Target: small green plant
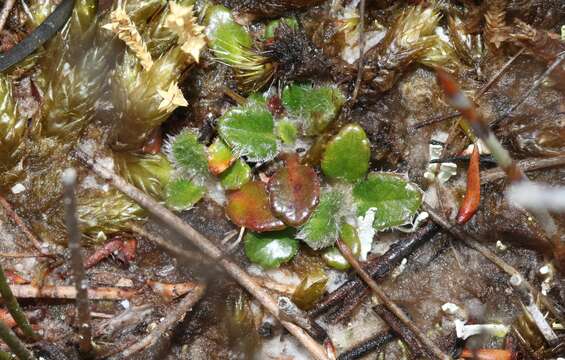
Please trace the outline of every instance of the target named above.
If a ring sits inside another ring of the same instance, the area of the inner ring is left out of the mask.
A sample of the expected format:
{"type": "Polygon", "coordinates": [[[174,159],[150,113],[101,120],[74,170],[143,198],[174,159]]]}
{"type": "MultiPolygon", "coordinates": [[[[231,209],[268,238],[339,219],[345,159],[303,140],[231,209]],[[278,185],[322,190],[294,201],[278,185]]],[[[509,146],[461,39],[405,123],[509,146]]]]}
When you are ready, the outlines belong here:
{"type": "Polygon", "coordinates": [[[246,256],[254,263],[258,264],[267,269],[276,268],[293,258],[298,253],[299,244],[298,240],[294,239],[294,230],[286,230],[259,234],[248,232],[244,238],[244,248],[246,256]]]}
{"type": "Polygon", "coordinates": [[[356,182],[365,176],[369,168],[370,152],[370,143],[363,129],[358,125],[351,124],[346,126],[328,143],[321,162],[321,166],[324,174],[330,178],[350,182],[356,182]]]}

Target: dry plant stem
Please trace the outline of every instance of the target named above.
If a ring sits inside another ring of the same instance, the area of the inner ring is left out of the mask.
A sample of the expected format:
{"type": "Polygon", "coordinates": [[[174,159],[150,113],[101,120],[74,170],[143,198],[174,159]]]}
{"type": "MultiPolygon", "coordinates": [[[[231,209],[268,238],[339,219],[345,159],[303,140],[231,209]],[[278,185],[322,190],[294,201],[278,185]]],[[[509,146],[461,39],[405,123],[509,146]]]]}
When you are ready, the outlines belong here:
{"type": "Polygon", "coordinates": [[[0,294],[8,309],[13,318],[26,337],[30,339],[36,339],[37,337],[33,331],[31,325],[28,320],[26,316],[16,299],[8,283],[2,266],[0,266],[0,294]]]}
{"type": "Polygon", "coordinates": [[[361,343],[348,350],[345,351],[338,356],[337,360],[355,360],[361,358],[367,354],[384,346],[396,338],[396,336],[390,331],[386,331],[388,332],[380,333],[361,343]]]}
{"type": "Polygon", "coordinates": [[[211,260],[207,258],[202,256],[201,254],[190,251],[173,244],[162,237],[158,235],[151,233],[147,231],[142,227],[136,224],[132,223],[128,226],[130,226],[131,230],[152,242],[161,247],[180,257],[182,257],[187,260],[199,262],[211,262],[211,260]]]}
{"type": "Polygon", "coordinates": [[[500,117],[492,121],[489,125],[491,127],[495,127],[499,125],[501,121],[505,119],[527,100],[527,98],[531,95],[533,91],[537,89],[543,82],[561,63],[565,58],[565,51],[559,55],[547,69],[536,79],[532,85],[528,90],[517,103],[516,103],[507,111],[500,117]]]}
{"type": "Polygon", "coordinates": [[[77,295],[76,299],[77,315],[79,327],[78,331],[79,335],[79,351],[84,358],[94,358],[92,340],[92,334],[90,310],[87,281],[85,278],[85,272],[81,250],[81,240],[82,236],[76,215],[76,203],[75,190],[77,178],[76,169],[70,168],[65,170],[62,176],[63,190],[63,198],[65,213],[65,223],[69,236],[68,246],[71,254],[71,266],[77,295]]]}
{"type": "Polygon", "coordinates": [[[439,212],[428,204],[424,202],[423,206],[424,210],[429,214],[431,219],[447,231],[456,238],[477,251],[502,270],[511,276],[520,276],[523,280],[523,284],[534,297],[539,299],[546,309],[551,312],[552,315],[561,322],[564,321],[563,316],[547,298],[543,296],[522,277],[518,270],[513,267],[500,258],[494,253],[467,234],[459,227],[451,224],[445,218],[441,216],[439,212]]]}
{"type": "Polygon", "coordinates": [[[364,57],[365,43],[364,22],[365,14],[366,0],[360,0],[360,11],[359,34],[359,54],[357,74],[355,85],[351,101],[351,105],[356,103],[361,84],[364,66],[364,57]]]}
{"type": "Polygon", "coordinates": [[[154,345],[158,340],[165,336],[167,331],[172,330],[176,323],[180,322],[196,303],[201,299],[204,294],[205,289],[205,285],[198,285],[180,301],[174,310],[168,313],[164,320],[160,322],[158,326],[148,335],[133,345],[123,351],[121,355],[125,358],[129,358],[134,354],[144,349],[154,345]]]}
{"type": "Polygon", "coordinates": [[[5,198],[0,195],[0,205],[3,207],[7,214],[16,224],[33,244],[36,249],[42,254],[47,256],[51,256],[46,249],[42,247],[42,243],[31,231],[27,226],[19,215],[15,211],[10,204],[5,198]]]}
{"type": "MultiPolygon", "coordinates": [[[[544,158],[538,158],[522,160],[517,162],[517,166],[525,172],[529,172],[539,170],[561,166],[565,166],[565,155],[554,156],[556,157],[544,158]]],[[[481,171],[481,184],[485,184],[488,183],[505,178],[506,176],[505,172],[499,169],[490,169],[492,170],[481,171]]]]}
{"type": "Polygon", "coordinates": [[[408,345],[411,350],[411,354],[413,358],[421,358],[424,350],[420,344],[409,329],[400,322],[398,320],[394,314],[388,310],[385,306],[381,305],[373,306],[373,311],[382,319],[387,323],[393,332],[395,334],[405,343],[408,345]]]}
{"type": "Polygon", "coordinates": [[[257,285],[249,275],[235,263],[225,258],[221,250],[209,240],[155,200],[145,194],[105,167],[89,158],[84,153],[78,153],[79,159],[95,173],[108,181],[119,190],[135,201],[151,214],[156,217],[171,229],[196,245],[205,254],[219,263],[235,280],[258,300],[269,312],[278,319],[281,323],[312,355],[316,359],[328,359],[324,348],[302,329],[294,323],[281,319],[278,306],[266,290],[257,285]]]}
{"type": "Polygon", "coordinates": [[[431,356],[436,359],[442,359],[446,360],[451,358],[447,355],[432,342],[427,337],[407,316],[402,309],[401,309],[391,300],[387,296],[365,270],[363,270],[360,264],[354,256],[348,246],[340,239],[337,240],[337,246],[342,254],[347,260],[358,274],[367,284],[387,309],[395,315],[401,323],[409,329],[428,353],[431,356]]]}
{"type": "MultiPolygon", "coordinates": [[[[498,81],[501,76],[510,66],[525,50],[525,48],[521,48],[514,56],[505,63],[501,69],[497,72],[493,78],[477,91],[474,97],[475,100],[479,99],[488,89],[498,81]]],[[[427,120],[425,120],[413,126],[411,130],[416,130],[420,128],[428,126],[436,123],[445,121],[456,117],[461,115],[460,111],[454,113],[437,117],[427,120]]]]}
{"type": "Polygon", "coordinates": [[[23,360],[36,360],[35,356],[27,349],[25,345],[4,322],[5,321],[0,320],[0,338],[3,342],[7,344],[11,351],[16,355],[18,359],[23,360]]]}
{"type": "MultiPolygon", "coordinates": [[[[77,293],[75,286],[55,286],[45,285],[40,288],[32,285],[18,285],[14,284],[9,286],[10,288],[16,298],[31,298],[35,299],[40,298],[63,299],[76,299],[77,293]]],[[[129,299],[137,294],[137,290],[131,289],[126,289],[111,287],[101,287],[97,288],[88,288],[88,298],[92,300],[118,300],[129,299]]]]}
{"type": "Polygon", "coordinates": [[[536,304],[533,295],[528,290],[527,286],[524,285],[524,281],[521,276],[513,275],[510,279],[510,283],[518,294],[525,307],[525,308],[547,342],[551,347],[558,345],[559,340],[556,334],[553,330],[536,304]]]}
{"type": "MultiPolygon", "coordinates": [[[[383,255],[367,262],[365,268],[372,278],[377,281],[383,278],[400,263],[402,259],[407,257],[418,247],[433,237],[439,231],[440,227],[433,222],[429,222],[416,232],[392,245],[390,249],[383,255]]],[[[335,319],[347,317],[356,306],[370,293],[364,283],[358,277],[354,277],[315,305],[315,307],[308,313],[312,317],[318,316],[345,300],[345,305],[338,308],[338,315],[335,319]]]]}
{"type": "MultiPolygon", "coordinates": [[[[499,141],[494,133],[490,130],[489,126],[478,112],[472,102],[466,97],[452,77],[443,71],[437,70],[437,76],[440,86],[449,98],[453,106],[459,110],[464,118],[468,121],[476,136],[482,140],[490,151],[501,169],[504,171],[511,182],[529,181],[523,172],[517,165],[508,152],[499,141]]],[[[553,219],[547,210],[530,210],[530,212],[536,219],[545,232],[547,236],[557,243],[559,240],[558,227],[553,219]]]]}
{"type": "Polygon", "coordinates": [[[15,0],[6,0],[0,14],[0,32],[2,32],[9,15],[15,3],[15,0]]]}

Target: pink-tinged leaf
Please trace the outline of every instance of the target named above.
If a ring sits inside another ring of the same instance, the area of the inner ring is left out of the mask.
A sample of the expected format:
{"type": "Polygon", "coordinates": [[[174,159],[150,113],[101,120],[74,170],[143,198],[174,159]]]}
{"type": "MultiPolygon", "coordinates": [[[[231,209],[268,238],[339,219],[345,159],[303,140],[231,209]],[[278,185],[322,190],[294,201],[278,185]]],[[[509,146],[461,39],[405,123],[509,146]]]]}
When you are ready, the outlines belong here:
{"type": "Polygon", "coordinates": [[[261,232],[281,230],[286,227],[284,223],[273,215],[270,207],[265,184],[260,181],[254,181],[243,185],[240,189],[228,194],[228,203],[226,209],[227,214],[231,221],[239,226],[243,226],[255,232],[261,232]]]}
{"type": "Polygon", "coordinates": [[[317,175],[313,169],[298,162],[298,156],[295,154],[285,156],[286,166],[277,171],[271,178],[268,184],[271,208],[274,214],[281,219],[288,225],[296,227],[304,223],[308,218],[318,203],[320,192],[320,184],[317,175]]]}

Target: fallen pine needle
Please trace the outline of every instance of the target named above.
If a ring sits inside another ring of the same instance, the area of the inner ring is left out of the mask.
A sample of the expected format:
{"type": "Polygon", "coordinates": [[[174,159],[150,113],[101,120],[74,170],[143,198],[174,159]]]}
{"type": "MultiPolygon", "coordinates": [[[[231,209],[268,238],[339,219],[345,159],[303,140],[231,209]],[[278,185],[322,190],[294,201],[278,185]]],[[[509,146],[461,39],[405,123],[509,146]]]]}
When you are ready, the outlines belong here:
{"type": "MultiPolygon", "coordinates": [[[[55,286],[47,285],[40,288],[32,285],[18,285],[14,284],[9,286],[16,298],[41,298],[64,299],[75,299],[77,294],[76,290],[74,286],[55,286]]],[[[94,300],[116,300],[129,299],[137,294],[137,290],[116,288],[114,287],[101,287],[97,288],[88,288],[88,298],[94,300]]]]}

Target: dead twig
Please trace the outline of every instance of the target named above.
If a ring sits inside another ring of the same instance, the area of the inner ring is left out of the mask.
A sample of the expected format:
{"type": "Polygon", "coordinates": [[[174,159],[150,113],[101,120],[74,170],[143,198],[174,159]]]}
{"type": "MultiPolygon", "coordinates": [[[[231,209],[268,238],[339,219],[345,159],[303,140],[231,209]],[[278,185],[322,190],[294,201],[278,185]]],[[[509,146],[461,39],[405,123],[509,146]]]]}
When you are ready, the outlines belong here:
{"type": "Polygon", "coordinates": [[[10,349],[16,356],[19,360],[34,360],[36,359],[32,352],[27,349],[25,345],[3,321],[0,321],[0,339],[6,343],[10,349]]]}
{"type": "Polygon", "coordinates": [[[35,248],[42,254],[46,256],[52,256],[52,254],[49,254],[46,248],[42,246],[42,243],[33,233],[27,226],[23,220],[15,211],[10,204],[4,197],[0,195],[0,204],[6,212],[7,216],[13,220],[15,224],[19,227],[26,236],[32,243],[35,248]]]}
{"type": "MultiPolygon", "coordinates": [[[[14,284],[9,286],[10,288],[16,298],[33,298],[72,299],[76,299],[77,293],[75,286],[54,286],[46,285],[41,287],[37,287],[32,285],[20,285],[14,284]]],[[[92,300],[118,300],[129,299],[137,294],[137,290],[131,289],[125,289],[113,287],[100,287],[98,288],[88,288],[88,297],[92,300]]]]}
{"type": "MultiPolygon", "coordinates": [[[[400,308],[391,300],[387,296],[361,266],[347,245],[339,238],[336,244],[342,254],[361,278],[366,282],[374,293],[388,310],[398,318],[402,324],[408,328],[419,342],[425,349],[429,356],[436,359],[450,360],[451,358],[432,342],[428,339],[426,335],[419,329],[416,326],[400,308]]],[[[382,319],[386,321],[388,319],[382,319]]]]}
{"type": "Polygon", "coordinates": [[[79,351],[84,358],[92,358],[95,356],[92,341],[92,334],[90,308],[88,296],[88,284],[85,278],[85,272],[81,250],[81,241],[82,235],[80,231],[76,214],[76,203],[75,190],[77,178],[76,169],[70,168],[64,171],[62,175],[63,193],[63,199],[65,214],[65,223],[69,236],[68,246],[71,254],[71,267],[75,284],[76,296],[76,303],[78,323],[79,343],[79,351]]]}
{"type": "Polygon", "coordinates": [[[422,358],[424,350],[420,344],[409,329],[396,318],[396,316],[383,305],[378,305],[373,307],[373,311],[382,319],[384,320],[391,329],[394,334],[396,335],[410,347],[412,354],[411,354],[413,358],[422,358]]]}
{"type": "Polygon", "coordinates": [[[172,230],[193,243],[205,254],[219,263],[226,271],[232,277],[251,294],[274,316],[280,320],[282,325],[312,354],[314,358],[327,360],[327,356],[323,347],[301,328],[294,323],[281,319],[277,302],[272,299],[268,292],[256,284],[250,276],[234,262],[225,258],[221,250],[209,240],[197,231],[159,203],[127,182],[116,174],[102,165],[79,152],[78,156],[83,163],[95,173],[105,179],[122,192],[135,201],[172,230]]]}
{"type": "MultiPolygon", "coordinates": [[[[436,70],[438,83],[448,97],[454,107],[458,109],[464,118],[468,121],[476,136],[481,139],[490,151],[501,169],[504,171],[511,182],[525,182],[529,181],[523,172],[517,165],[510,155],[508,151],[504,148],[483,118],[479,113],[472,102],[466,97],[455,80],[449,75],[443,71],[436,70]]],[[[558,227],[548,211],[544,209],[530,209],[529,211],[536,219],[545,232],[547,236],[551,238],[556,247],[559,241],[558,227]]]]}
{"type": "MultiPolygon", "coordinates": [[[[441,229],[431,221],[409,237],[403,239],[392,245],[390,249],[382,256],[366,262],[365,269],[375,281],[383,278],[400,263],[402,259],[408,257],[414,250],[434,236],[441,229]]],[[[347,306],[340,307],[338,316],[334,319],[346,317],[369,293],[367,287],[360,278],[354,277],[341,286],[336,290],[317,303],[309,312],[310,317],[316,317],[329,310],[344,301],[349,302],[353,304],[351,308],[343,309],[347,306]]]]}
{"type": "MultiPolygon", "coordinates": [[[[557,167],[565,165],[565,155],[560,155],[555,157],[545,158],[538,158],[522,160],[517,162],[517,166],[521,168],[525,172],[530,172],[550,168],[557,167]]],[[[505,178],[506,176],[505,172],[499,169],[493,169],[489,170],[481,171],[481,184],[485,184],[488,183],[505,178]]]]}
{"type": "Polygon", "coordinates": [[[186,294],[194,289],[200,285],[193,282],[175,283],[177,284],[164,283],[151,280],[148,280],[147,283],[151,288],[154,292],[162,296],[165,301],[169,302],[181,296],[186,294]]]}
{"type": "Polygon", "coordinates": [[[505,119],[527,100],[534,90],[536,90],[543,82],[561,63],[565,58],[565,51],[559,55],[557,57],[543,73],[536,79],[532,85],[526,92],[518,102],[516,103],[507,111],[501,116],[489,123],[489,127],[495,127],[499,125],[501,121],[505,119]]]}
{"type": "Polygon", "coordinates": [[[202,256],[202,254],[185,249],[173,244],[162,237],[153,233],[148,232],[142,227],[134,223],[128,224],[132,231],[140,235],[148,240],[178,256],[190,261],[205,262],[209,263],[212,261],[205,256],[202,256]]]}
{"type": "Polygon", "coordinates": [[[7,281],[7,278],[1,265],[0,267],[0,294],[13,318],[25,336],[29,339],[37,339],[37,336],[34,332],[23,310],[20,306],[16,298],[13,293],[11,288],[7,281]]]}
{"type": "MultiPolygon", "coordinates": [[[[525,48],[521,48],[512,58],[508,60],[498,72],[482,87],[477,91],[474,97],[475,100],[479,99],[493,85],[498,81],[501,76],[510,66],[525,50],[525,48]]],[[[412,131],[437,123],[445,121],[452,119],[461,115],[461,112],[455,112],[450,114],[439,116],[423,121],[415,125],[411,129],[412,131]]]]}
{"type": "Polygon", "coordinates": [[[543,296],[522,277],[518,270],[507,263],[486,247],[481,244],[470,235],[465,233],[460,227],[453,225],[443,218],[438,211],[425,202],[424,201],[423,208],[429,214],[431,219],[447,231],[453,236],[475,250],[482,254],[486,258],[510,276],[520,276],[523,280],[523,284],[534,297],[539,299],[544,306],[555,318],[561,322],[564,321],[563,316],[547,298],[543,296]]]}
{"type": "Polygon", "coordinates": [[[387,332],[380,333],[347,350],[340,354],[337,360],[355,360],[361,358],[367,354],[385,346],[397,337],[390,331],[385,331],[387,332]]]}
{"type": "Polygon", "coordinates": [[[9,15],[15,3],[15,0],[6,0],[0,13],[0,32],[2,32],[9,15]]]}
{"type": "Polygon", "coordinates": [[[173,327],[185,317],[186,313],[190,311],[193,306],[201,299],[205,290],[205,285],[198,285],[193,288],[191,292],[182,299],[174,310],[168,313],[164,320],[160,322],[158,326],[148,335],[122,352],[122,356],[125,358],[129,358],[134,354],[144,349],[154,345],[157,341],[167,334],[173,327]]]}

